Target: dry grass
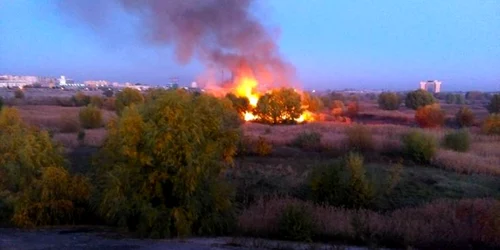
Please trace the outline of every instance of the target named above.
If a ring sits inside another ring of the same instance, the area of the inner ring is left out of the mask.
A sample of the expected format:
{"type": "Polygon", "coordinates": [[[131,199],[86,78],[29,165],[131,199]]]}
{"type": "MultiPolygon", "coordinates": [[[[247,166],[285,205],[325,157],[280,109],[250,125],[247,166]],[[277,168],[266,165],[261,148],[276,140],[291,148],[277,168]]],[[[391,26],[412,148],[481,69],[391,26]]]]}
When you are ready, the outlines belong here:
{"type": "Polygon", "coordinates": [[[261,236],[270,236],[277,235],[278,229],[278,221],[285,208],[290,205],[302,205],[312,215],[315,226],[315,235],[331,240],[337,239],[346,240],[359,240],[369,242],[376,239],[382,242],[400,245],[432,246],[434,244],[452,244],[456,246],[471,242],[479,242],[490,245],[500,245],[500,201],[488,199],[482,199],[451,201],[441,200],[419,207],[396,210],[388,214],[379,214],[371,211],[361,210],[350,210],[326,206],[320,206],[310,203],[288,198],[261,200],[243,212],[239,218],[239,226],[244,233],[261,236]]]}
{"type": "Polygon", "coordinates": [[[448,150],[441,149],[443,150],[439,150],[437,154],[432,161],[433,164],[439,167],[449,170],[455,171],[460,173],[471,174],[476,173],[485,174],[500,175],[500,158],[493,156],[481,156],[473,153],[467,152],[459,152],[448,150]]]}

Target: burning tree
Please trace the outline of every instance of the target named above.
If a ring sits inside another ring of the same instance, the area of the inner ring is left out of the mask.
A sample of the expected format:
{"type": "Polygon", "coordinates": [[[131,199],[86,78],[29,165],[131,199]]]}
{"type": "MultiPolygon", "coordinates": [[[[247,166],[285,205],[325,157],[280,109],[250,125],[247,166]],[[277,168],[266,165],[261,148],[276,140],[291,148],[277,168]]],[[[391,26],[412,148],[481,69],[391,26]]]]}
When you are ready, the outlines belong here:
{"type": "Polygon", "coordinates": [[[253,113],[256,119],[266,123],[275,124],[288,124],[297,122],[301,116],[303,112],[301,104],[301,96],[292,89],[288,88],[283,88],[274,90],[269,93],[267,93],[259,99],[255,109],[253,113]]]}

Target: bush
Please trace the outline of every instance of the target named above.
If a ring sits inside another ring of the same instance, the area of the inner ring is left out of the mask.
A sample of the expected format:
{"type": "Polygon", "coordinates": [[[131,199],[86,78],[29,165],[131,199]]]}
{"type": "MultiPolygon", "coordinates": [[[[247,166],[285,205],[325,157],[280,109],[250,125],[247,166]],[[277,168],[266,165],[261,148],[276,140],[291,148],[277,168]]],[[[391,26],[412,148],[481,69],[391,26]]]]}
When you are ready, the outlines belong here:
{"type": "Polygon", "coordinates": [[[80,130],[80,124],[78,118],[78,117],[70,115],[71,114],[62,114],[59,119],[59,132],[64,133],[72,133],[76,132],[80,130]]]}
{"type": "Polygon", "coordinates": [[[256,152],[261,156],[265,156],[269,155],[272,151],[272,146],[264,137],[260,137],[260,135],[257,141],[256,152]]]}
{"type": "Polygon", "coordinates": [[[475,120],[475,116],[471,109],[467,107],[461,107],[459,111],[456,113],[455,118],[460,127],[469,127],[473,125],[475,120]]]}
{"type": "Polygon", "coordinates": [[[444,110],[443,112],[438,104],[432,104],[434,105],[429,105],[418,108],[415,115],[415,119],[418,125],[423,128],[434,128],[439,127],[443,125],[445,120],[445,115],[444,110]]]}
{"type": "Polygon", "coordinates": [[[116,99],[113,97],[108,97],[110,98],[106,98],[103,102],[103,104],[102,106],[105,110],[116,111],[116,99]]]}
{"type": "Polygon", "coordinates": [[[309,131],[304,131],[297,135],[295,139],[293,140],[292,145],[304,149],[317,149],[320,147],[321,141],[321,134],[317,132],[312,131],[308,132],[309,131]]]}
{"type": "Polygon", "coordinates": [[[85,221],[83,217],[88,210],[87,202],[89,197],[89,185],[84,178],[69,175],[68,171],[64,168],[64,160],[61,148],[53,144],[49,134],[45,131],[40,131],[24,123],[15,109],[11,108],[5,108],[0,111],[0,157],[0,211],[0,217],[9,221],[0,221],[0,224],[14,222],[17,226],[30,227],[44,225],[59,225],[75,223],[85,221]]]}
{"type": "Polygon", "coordinates": [[[144,98],[140,91],[130,88],[124,88],[124,89],[116,94],[115,105],[116,110],[118,114],[122,114],[121,113],[125,108],[126,107],[131,105],[132,104],[139,104],[144,102],[144,98]]]}
{"type": "Polygon", "coordinates": [[[495,135],[500,135],[500,114],[490,114],[483,123],[482,128],[482,132],[486,134],[495,135]]]}
{"type": "Polygon", "coordinates": [[[296,241],[307,242],[311,242],[314,230],[314,223],[312,218],[308,211],[302,206],[298,205],[288,205],[284,210],[278,220],[278,226],[279,234],[280,238],[287,240],[296,241]]]}
{"type": "Polygon", "coordinates": [[[437,144],[435,138],[429,135],[415,131],[414,131],[402,136],[403,152],[404,156],[409,159],[417,163],[421,163],[426,164],[430,162],[430,161],[435,155],[437,151],[437,144]]]}
{"type": "Polygon", "coordinates": [[[90,98],[90,105],[94,106],[95,107],[102,108],[104,102],[102,98],[98,96],[93,96],[91,97],[90,98]]]}
{"type": "Polygon", "coordinates": [[[23,99],[25,95],[23,90],[19,89],[16,89],[14,93],[15,98],[19,99],[23,99]]]}
{"type": "Polygon", "coordinates": [[[350,118],[357,116],[360,110],[360,106],[358,101],[352,101],[348,103],[347,110],[346,109],[347,116],[352,117],[350,118]]]}
{"type": "Polygon", "coordinates": [[[371,204],[375,196],[374,187],[374,182],[367,178],[363,162],[363,157],[355,153],[350,153],[342,160],[329,165],[323,165],[315,167],[312,172],[310,177],[309,186],[311,191],[312,199],[316,202],[330,205],[340,207],[344,206],[350,208],[368,208],[371,204]]]}
{"type": "Polygon", "coordinates": [[[295,120],[301,116],[303,109],[302,110],[301,98],[300,94],[294,90],[290,88],[283,88],[274,90],[270,93],[268,93],[263,96],[259,98],[256,108],[254,110],[254,115],[258,116],[261,122],[272,124],[286,124],[295,123],[295,120]]]}
{"type": "Polygon", "coordinates": [[[491,99],[489,104],[487,108],[490,113],[500,113],[500,94],[495,94],[491,99]]]}
{"type": "Polygon", "coordinates": [[[88,106],[80,109],[79,116],[82,127],[88,129],[98,128],[102,126],[103,122],[102,111],[98,108],[90,105],[88,106]]]}
{"type": "Polygon", "coordinates": [[[455,151],[461,152],[465,152],[469,150],[471,142],[471,140],[470,135],[468,131],[464,129],[465,130],[460,130],[447,133],[444,137],[443,140],[443,144],[445,148],[451,149],[455,151]]]}
{"type": "Polygon", "coordinates": [[[398,110],[402,102],[402,100],[398,94],[397,93],[389,92],[384,92],[379,95],[378,100],[379,107],[384,110],[398,110]]]}
{"type": "Polygon", "coordinates": [[[450,93],[446,95],[446,103],[449,104],[465,104],[465,98],[460,94],[454,94],[450,93]]]}
{"type": "Polygon", "coordinates": [[[72,97],[72,102],[73,102],[75,106],[81,107],[82,106],[86,106],[90,104],[90,97],[86,95],[79,91],[72,97]]]}
{"type": "Polygon", "coordinates": [[[364,152],[369,152],[375,149],[373,137],[370,131],[366,126],[356,124],[352,126],[346,128],[345,132],[347,137],[345,145],[347,146],[349,150],[353,151],[364,152]]]}
{"type": "Polygon", "coordinates": [[[345,108],[344,103],[342,101],[338,100],[334,100],[331,105],[331,112],[333,116],[339,116],[343,115],[345,108]]]}
{"type": "Polygon", "coordinates": [[[435,100],[431,93],[425,90],[420,89],[418,90],[412,91],[408,93],[405,99],[405,103],[406,107],[416,110],[421,107],[429,105],[435,103],[435,100]]]}
{"type": "Polygon", "coordinates": [[[205,94],[191,94],[186,92],[166,91],[146,101],[140,108],[134,105],[124,108],[120,116],[108,125],[108,137],[100,152],[100,156],[94,164],[97,187],[94,195],[101,215],[111,223],[121,226],[126,226],[130,231],[137,232],[142,236],[157,237],[165,237],[208,234],[220,234],[229,230],[234,218],[233,201],[234,193],[224,182],[221,175],[233,161],[239,134],[239,129],[233,119],[238,119],[238,115],[227,98],[222,100],[205,94]]]}

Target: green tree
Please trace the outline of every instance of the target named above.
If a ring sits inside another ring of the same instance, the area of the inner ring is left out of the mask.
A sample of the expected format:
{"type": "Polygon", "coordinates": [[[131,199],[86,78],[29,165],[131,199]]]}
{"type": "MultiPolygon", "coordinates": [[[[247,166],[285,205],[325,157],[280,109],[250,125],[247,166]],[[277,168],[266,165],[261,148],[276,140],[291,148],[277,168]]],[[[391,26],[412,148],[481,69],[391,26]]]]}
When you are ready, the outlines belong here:
{"type": "Polygon", "coordinates": [[[81,106],[85,106],[89,104],[90,102],[90,96],[86,95],[80,91],[78,91],[72,98],[72,103],[73,101],[74,105],[79,107],[81,106]]]}
{"type": "Polygon", "coordinates": [[[215,234],[227,229],[230,224],[232,216],[232,192],[220,177],[222,173],[232,162],[239,133],[237,125],[238,115],[226,98],[222,100],[204,94],[198,95],[174,91],[168,91],[150,99],[140,106],[132,105],[124,109],[121,116],[109,124],[108,136],[95,166],[98,186],[96,196],[100,213],[111,222],[124,226],[145,236],[156,237],[176,236],[194,234],[215,234]]]}
{"type": "Polygon", "coordinates": [[[488,106],[488,111],[491,113],[500,113],[500,94],[496,94],[494,95],[493,95],[488,106]]]}
{"type": "Polygon", "coordinates": [[[294,123],[295,119],[299,118],[303,111],[301,104],[301,95],[290,88],[282,88],[274,90],[270,93],[266,94],[259,99],[257,106],[254,110],[254,114],[258,116],[261,121],[267,123],[271,124],[294,123]]]}
{"type": "Polygon", "coordinates": [[[405,99],[405,103],[406,107],[410,108],[415,110],[421,107],[426,106],[432,104],[436,102],[433,96],[427,91],[420,89],[418,90],[412,91],[408,93],[405,99]]]}
{"type": "Polygon", "coordinates": [[[89,185],[85,178],[70,175],[64,167],[64,161],[61,148],[53,144],[48,132],[38,130],[25,124],[14,108],[5,108],[0,111],[0,157],[0,220],[0,224],[12,222],[19,226],[28,227],[43,225],[48,225],[76,223],[87,207],[86,203],[89,197],[89,185]]]}
{"type": "Polygon", "coordinates": [[[418,163],[425,163],[423,164],[429,163],[432,158],[436,154],[438,145],[434,137],[417,131],[413,131],[409,133],[402,136],[403,154],[408,158],[418,163]]]}
{"type": "Polygon", "coordinates": [[[401,98],[400,97],[397,93],[391,92],[384,92],[379,95],[378,99],[378,103],[380,108],[386,110],[398,110],[402,102],[401,98]]]}
{"type": "Polygon", "coordinates": [[[79,115],[80,123],[83,128],[90,129],[102,127],[103,123],[102,111],[98,108],[94,106],[90,105],[88,106],[80,109],[79,115]]]}
{"type": "Polygon", "coordinates": [[[449,104],[455,104],[457,101],[457,96],[454,94],[450,93],[446,95],[446,103],[449,104]]]}
{"type": "Polygon", "coordinates": [[[116,94],[115,105],[116,111],[119,115],[124,109],[124,108],[132,104],[137,104],[142,103],[144,102],[144,98],[140,91],[130,88],[124,88],[124,89],[116,94]]]}

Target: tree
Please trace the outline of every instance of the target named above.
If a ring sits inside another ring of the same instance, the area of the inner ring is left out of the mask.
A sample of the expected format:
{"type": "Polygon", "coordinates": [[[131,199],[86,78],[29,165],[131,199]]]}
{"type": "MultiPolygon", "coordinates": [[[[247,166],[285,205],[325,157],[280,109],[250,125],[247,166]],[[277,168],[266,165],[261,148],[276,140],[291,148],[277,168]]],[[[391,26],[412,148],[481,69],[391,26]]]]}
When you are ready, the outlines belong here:
{"type": "Polygon", "coordinates": [[[79,107],[81,106],[85,106],[89,104],[90,102],[90,96],[84,94],[80,91],[78,91],[72,98],[72,103],[73,101],[74,105],[79,107]]]}
{"type": "Polygon", "coordinates": [[[248,98],[244,97],[238,97],[232,93],[228,93],[226,96],[231,102],[233,106],[233,107],[239,114],[243,114],[246,112],[251,110],[251,107],[248,98]]]}
{"type": "Polygon", "coordinates": [[[100,96],[93,96],[91,97],[90,98],[90,105],[100,108],[102,108],[104,101],[100,96]]]}
{"type": "Polygon", "coordinates": [[[493,95],[488,106],[488,111],[491,113],[500,113],[500,94],[496,94],[494,95],[493,95]]]}
{"type": "Polygon", "coordinates": [[[14,94],[15,98],[19,99],[23,99],[25,95],[23,90],[22,89],[18,89],[16,90],[15,90],[14,94]]]}
{"type": "Polygon", "coordinates": [[[307,110],[314,113],[321,111],[324,107],[323,101],[318,97],[307,92],[304,92],[302,98],[302,105],[307,108],[305,109],[307,110]]]}
{"type": "Polygon", "coordinates": [[[267,123],[271,124],[294,123],[295,119],[299,118],[303,111],[301,105],[301,95],[290,88],[282,88],[274,90],[270,93],[266,93],[265,95],[260,98],[254,111],[254,114],[258,116],[261,121],[267,123]]]}
{"type": "Polygon", "coordinates": [[[486,134],[493,135],[500,135],[500,114],[490,114],[485,120],[483,123],[482,128],[482,132],[486,134]]]}
{"type": "Polygon", "coordinates": [[[25,124],[21,119],[16,109],[12,108],[5,108],[0,111],[0,159],[0,224],[12,222],[19,226],[28,227],[43,225],[65,224],[77,222],[87,206],[86,202],[89,197],[89,186],[85,178],[70,175],[64,167],[64,161],[61,148],[53,144],[48,132],[38,130],[25,124]]]}
{"type": "Polygon", "coordinates": [[[88,106],[80,109],[79,115],[80,123],[81,124],[83,128],[91,129],[94,128],[98,128],[102,126],[103,122],[102,111],[98,108],[94,106],[90,105],[88,106]]]}
{"type": "Polygon", "coordinates": [[[439,105],[437,104],[431,104],[433,105],[429,105],[418,108],[415,115],[415,119],[419,126],[425,128],[434,128],[442,126],[444,123],[445,117],[445,113],[441,109],[439,105]]]}
{"type": "Polygon", "coordinates": [[[449,104],[455,104],[456,102],[456,97],[458,97],[454,94],[450,93],[446,95],[446,103],[449,104]]]}
{"type": "Polygon", "coordinates": [[[416,110],[421,107],[435,103],[435,100],[433,96],[427,91],[420,89],[418,90],[412,91],[408,93],[406,97],[405,102],[406,107],[416,110]]]}
{"type": "Polygon", "coordinates": [[[398,110],[402,102],[401,98],[400,97],[397,93],[391,92],[384,92],[379,95],[378,99],[378,103],[380,108],[386,110],[398,110]]]}
{"type": "Polygon", "coordinates": [[[466,107],[461,107],[459,111],[456,113],[455,117],[458,124],[462,127],[469,127],[473,125],[474,123],[475,117],[473,112],[472,112],[470,108],[466,107]]]}
{"type": "Polygon", "coordinates": [[[124,108],[132,104],[137,104],[142,103],[144,102],[144,98],[142,94],[138,90],[130,88],[124,88],[121,92],[117,93],[116,96],[115,103],[116,111],[119,115],[124,109],[124,108]]]}
{"type": "Polygon", "coordinates": [[[215,234],[227,229],[233,215],[231,210],[232,192],[220,177],[222,173],[232,162],[238,139],[238,115],[226,98],[222,100],[204,94],[198,95],[174,91],[167,91],[154,98],[149,99],[141,106],[132,105],[125,108],[120,116],[109,124],[108,137],[95,164],[98,190],[96,194],[98,210],[110,222],[127,227],[132,231],[138,231],[142,236],[161,237],[194,234],[215,234]]]}
{"type": "Polygon", "coordinates": [[[332,115],[336,116],[340,116],[344,113],[345,109],[344,103],[343,102],[339,100],[335,100],[334,102],[333,100],[331,107],[332,107],[331,111],[332,115]]]}
{"type": "Polygon", "coordinates": [[[465,98],[470,101],[474,101],[483,99],[484,95],[479,91],[468,91],[470,92],[466,92],[465,98]]]}

